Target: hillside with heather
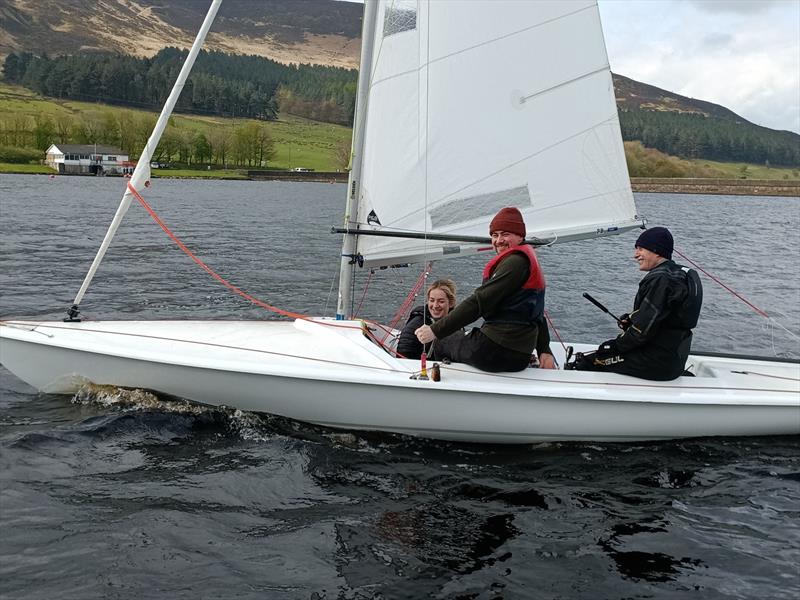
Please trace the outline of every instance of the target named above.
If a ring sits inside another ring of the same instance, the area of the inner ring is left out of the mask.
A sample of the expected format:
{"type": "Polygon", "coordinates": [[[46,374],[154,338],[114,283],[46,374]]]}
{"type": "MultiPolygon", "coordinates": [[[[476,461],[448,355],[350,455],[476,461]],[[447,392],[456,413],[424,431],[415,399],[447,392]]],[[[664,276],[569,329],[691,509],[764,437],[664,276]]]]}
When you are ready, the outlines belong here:
{"type": "MultiPolygon", "coordinates": [[[[12,52],[28,52],[53,56],[91,52],[112,52],[150,58],[167,46],[189,47],[207,11],[209,2],[197,0],[38,0],[3,0],[0,4],[0,60],[12,52]]],[[[359,56],[362,4],[321,0],[224,0],[205,45],[206,49],[229,53],[261,56],[285,63],[312,63],[356,69],[359,56]]]]}

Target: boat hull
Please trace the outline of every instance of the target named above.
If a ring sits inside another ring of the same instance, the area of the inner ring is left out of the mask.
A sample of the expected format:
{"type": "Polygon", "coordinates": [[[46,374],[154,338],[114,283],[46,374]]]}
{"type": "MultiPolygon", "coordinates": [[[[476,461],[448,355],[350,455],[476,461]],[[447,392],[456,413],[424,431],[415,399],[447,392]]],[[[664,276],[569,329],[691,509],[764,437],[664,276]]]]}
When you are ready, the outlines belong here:
{"type": "Polygon", "coordinates": [[[0,361],[10,371],[42,392],[71,394],[87,383],[153,390],[204,404],[272,414],[339,429],[385,431],[436,439],[485,443],[521,443],[590,440],[619,442],[708,436],[777,435],[800,433],[800,364],[725,358],[693,358],[698,377],[683,377],[673,382],[651,382],[614,374],[530,369],[518,374],[487,374],[463,365],[443,365],[441,382],[412,379],[419,362],[395,359],[363,336],[360,323],[314,321],[286,322],[176,322],[106,322],[73,324],[5,323],[0,329],[0,361]]]}

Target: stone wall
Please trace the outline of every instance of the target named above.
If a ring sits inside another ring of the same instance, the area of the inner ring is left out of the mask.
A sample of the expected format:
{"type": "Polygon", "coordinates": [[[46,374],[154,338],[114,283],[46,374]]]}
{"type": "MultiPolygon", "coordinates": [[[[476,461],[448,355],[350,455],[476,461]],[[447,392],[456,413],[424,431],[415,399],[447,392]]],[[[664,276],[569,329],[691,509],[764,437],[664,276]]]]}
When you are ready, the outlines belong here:
{"type": "Polygon", "coordinates": [[[800,180],[760,180],[738,179],[733,180],[717,179],[685,178],[630,178],[633,192],[674,193],[721,195],[785,196],[792,197],[800,197],[800,180]]]}

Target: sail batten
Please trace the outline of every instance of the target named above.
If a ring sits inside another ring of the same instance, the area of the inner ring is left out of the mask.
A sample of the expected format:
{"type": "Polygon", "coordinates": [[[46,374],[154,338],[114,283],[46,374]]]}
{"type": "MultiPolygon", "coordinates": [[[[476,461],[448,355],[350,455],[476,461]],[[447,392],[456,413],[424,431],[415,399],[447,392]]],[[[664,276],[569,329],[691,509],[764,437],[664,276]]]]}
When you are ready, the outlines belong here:
{"type": "MultiPolygon", "coordinates": [[[[609,66],[596,2],[587,0],[520,2],[512,0],[471,0],[444,2],[380,0],[373,44],[376,49],[370,63],[370,84],[357,215],[354,220],[362,230],[410,231],[431,233],[422,255],[414,244],[399,237],[359,236],[356,251],[367,264],[416,256],[418,260],[445,254],[447,242],[434,240],[434,236],[486,236],[489,219],[503,206],[516,206],[521,210],[530,231],[547,238],[574,239],[572,231],[579,230],[585,235],[622,231],[629,224],[640,226],[630,188],[609,66]]],[[[447,256],[461,254],[447,247],[447,256]]]]}

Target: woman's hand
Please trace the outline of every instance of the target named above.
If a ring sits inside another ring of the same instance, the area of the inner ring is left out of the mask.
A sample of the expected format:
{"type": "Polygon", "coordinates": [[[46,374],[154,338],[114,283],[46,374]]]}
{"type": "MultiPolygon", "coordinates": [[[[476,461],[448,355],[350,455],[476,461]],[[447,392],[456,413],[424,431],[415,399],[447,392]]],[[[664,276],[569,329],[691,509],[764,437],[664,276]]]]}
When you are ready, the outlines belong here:
{"type": "Polygon", "coordinates": [[[417,338],[421,343],[426,344],[431,342],[437,338],[429,325],[423,325],[414,331],[417,338]]]}

